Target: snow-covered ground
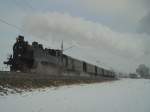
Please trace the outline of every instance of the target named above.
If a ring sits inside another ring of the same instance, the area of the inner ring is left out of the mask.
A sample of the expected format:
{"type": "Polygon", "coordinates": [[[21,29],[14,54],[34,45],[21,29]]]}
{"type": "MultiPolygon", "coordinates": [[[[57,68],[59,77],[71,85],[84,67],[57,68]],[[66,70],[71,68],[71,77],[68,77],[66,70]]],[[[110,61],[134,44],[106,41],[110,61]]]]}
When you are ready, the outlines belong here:
{"type": "Polygon", "coordinates": [[[36,90],[32,92],[28,92],[21,94],[12,94],[5,96],[0,96],[0,112],[150,112],[150,80],[142,79],[124,79],[119,81],[100,83],[93,84],[77,85],[65,86],[57,88],[48,88],[41,91],[37,90],[36,90]]]}

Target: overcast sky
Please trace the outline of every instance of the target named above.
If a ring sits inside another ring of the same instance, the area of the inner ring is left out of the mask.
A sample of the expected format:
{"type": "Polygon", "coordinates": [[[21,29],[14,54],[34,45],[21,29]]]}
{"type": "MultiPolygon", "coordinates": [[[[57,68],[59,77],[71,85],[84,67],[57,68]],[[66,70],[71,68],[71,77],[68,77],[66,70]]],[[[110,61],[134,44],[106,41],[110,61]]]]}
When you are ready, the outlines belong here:
{"type": "Polygon", "coordinates": [[[150,43],[150,10],[149,6],[150,4],[150,0],[0,0],[0,19],[2,19],[9,23],[19,27],[18,29],[0,22],[0,61],[2,67],[2,63],[6,58],[7,54],[12,52],[11,48],[14,42],[17,35],[21,34],[25,35],[25,39],[29,41],[30,43],[34,40],[38,41],[48,47],[59,48],[62,40],[64,41],[64,47],[66,48],[73,45],[76,46],[64,53],[80,59],[86,60],[89,62],[103,66],[107,68],[116,70],[124,72],[134,72],[136,67],[140,64],[145,64],[150,67],[150,60],[149,62],[150,54],[150,43]]]}

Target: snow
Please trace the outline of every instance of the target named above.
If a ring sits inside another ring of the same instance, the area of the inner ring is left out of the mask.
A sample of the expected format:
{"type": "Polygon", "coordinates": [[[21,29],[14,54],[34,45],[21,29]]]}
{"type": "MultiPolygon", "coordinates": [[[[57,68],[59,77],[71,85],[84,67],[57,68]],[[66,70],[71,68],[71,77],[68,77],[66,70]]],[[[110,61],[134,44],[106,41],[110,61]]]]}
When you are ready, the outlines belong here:
{"type": "Polygon", "coordinates": [[[150,112],[150,80],[142,79],[124,79],[116,81],[101,83],[78,85],[65,86],[54,88],[48,88],[40,90],[35,90],[32,92],[26,92],[22,94],[10,94],[6,96],[0,96],[0,112],[150,112]]]}

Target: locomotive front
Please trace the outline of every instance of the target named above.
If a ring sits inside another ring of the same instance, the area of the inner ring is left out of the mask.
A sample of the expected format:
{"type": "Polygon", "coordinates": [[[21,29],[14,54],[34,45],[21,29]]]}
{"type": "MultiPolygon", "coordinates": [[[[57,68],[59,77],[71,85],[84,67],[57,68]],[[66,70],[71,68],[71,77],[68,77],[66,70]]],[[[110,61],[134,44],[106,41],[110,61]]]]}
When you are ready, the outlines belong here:
{"type": "Polygon", "coordinates": [[[27,41],[24,41],[24,37],[20,35],[16,38],[16,42],[13,46],[13,55],[12,55],[9,57],[7,62],[4,62],[4,64],[10,65],[10,70],[13,71],[18,71],[27,72],[33,65],[33,52],[32,48],[28,43],[27,41]]]}

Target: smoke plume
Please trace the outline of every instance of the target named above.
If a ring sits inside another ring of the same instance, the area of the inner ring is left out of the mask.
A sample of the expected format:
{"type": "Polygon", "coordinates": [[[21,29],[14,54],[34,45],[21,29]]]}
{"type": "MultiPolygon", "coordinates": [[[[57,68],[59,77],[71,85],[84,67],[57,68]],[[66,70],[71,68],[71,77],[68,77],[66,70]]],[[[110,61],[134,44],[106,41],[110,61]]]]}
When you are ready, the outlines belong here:
{"type": "Polygon", "coordinates": [[[148,35],[128,34],[124,34],[117,32],[116,32],[105,26],[99,23],[89,21],[79,17],[73,17],[67,14],[63,14],[55,12],[56,13],[37,14],[29,16],[25,18],[23,27],[25,31],[26,32],[31,35],[42,39],[46,39],[50,41],[58,41],[63,40],[67,43],[76,43],[81,46],[85,46],[97,48],[103,48],[109,51],[112,51],[122,55],[129,56],[136,56],[138,57],[143,55],[148,52],[149,52],[147,48],[145,39],[148,35]]]}

